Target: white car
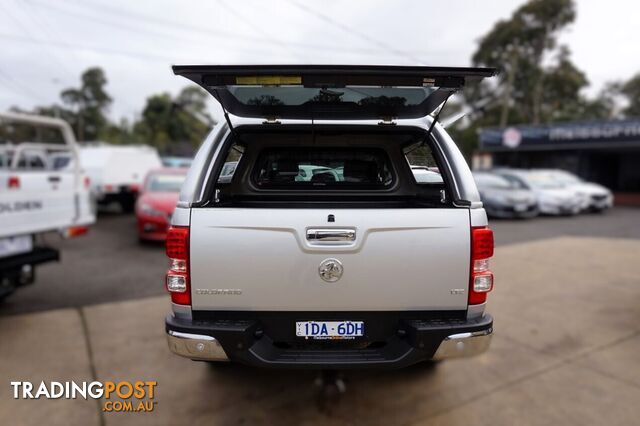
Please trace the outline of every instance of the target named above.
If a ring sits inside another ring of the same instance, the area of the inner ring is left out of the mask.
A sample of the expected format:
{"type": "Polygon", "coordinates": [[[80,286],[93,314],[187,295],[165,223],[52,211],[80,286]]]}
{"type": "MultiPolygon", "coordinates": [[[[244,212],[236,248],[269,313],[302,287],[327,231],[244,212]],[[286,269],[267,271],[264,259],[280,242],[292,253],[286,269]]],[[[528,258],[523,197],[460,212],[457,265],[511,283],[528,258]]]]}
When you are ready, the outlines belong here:
{"type": "Polygon", "coordinates": [[[174,66],[174,72],[197,82],[222,104],[226,120],[211,131],[199,150],[183,186],[167,238],[168,270],[165,283],[172,300],[172,311],[165,321],[168,343],[173,353],[196,360],[227,361],[276,368],[398,368],[422,361],[474,355],[487,351],[492,334],[493,319],[485,310],[487,295],[494,286],[489,257],[493,256],[493,236],[470,169],[455,143],[431,114],[469,79],[494,75],[494,69],[421,67],[312,65],[308,66],[174,66]],[[237,164],[232,174],[220,180],[225,165],[232,157],[237,164]],[[437,166],[441,174],[428,170],[412,170],[411,165],[437,166]],[[416,173],[430,176],[424,183],[415,178],[416,173]]]}
{"type": "Polygon", "coordinates": [[[11,124],[17,123],[38,128],[42,127],[58,131],[62,136],[62,143],[24,142],[0,144],[0,300],[7,296],[20,286],[34,282],[36,265],[59,260],[59,250],[47,244],[46,239],[40,238],[44,233],[58,232],[67,238],[84,234],[95,220],[87,177],[79,167],[56,167],[56,159],[61,157],[78,158],[77,146],[71,127],[65,121],[54,118],[9,112],[0,114],[0,122],[11,124]]]}
{"type": "Polygon", "coordinates": [[[483,202],[483,206],[490,218],[532,218],[539,214],[537,197],[535,193],[514,180],[509,180],[499,175],[484,171],[477,171],[473,173],[483,202]]]}
{"type": "Polygon", "coordinates": [[[498,174],[509,180],[514,181],[528,189],[534,192],[537,199],[539,212],[546,215],[574,215],[579,213],[583,210],[584,202],[584,197],[578,194],[573,190],[562,183],[557,181],[547,174],[538,172],[534,170],[501,169],[494,171],[498,174]]]}
{"type": "Polygon", "coordinates": [[[124,212],[133,212],[137,196],[149,171],[162,168],[162,162],[156,148],[145,145],[113,145],[100,142],[84,143],[80,150],[80,164],[90,177],[92,190],[99,204],[106,205],[114,202],[120,205],[124,212]]]}
{"type": "Polygon", "coordinates": [[[583,210],[588,210],[597,212],[601,212],[612,207],[614,198],[612,192],[605,187],[599,184],[584,181],[577,176],[567,171],[556,169],[550,170],[543,170],[539,173],[545,173],[549,175],[551,179],[562,184],[567,188],[575,191],[582,200],[581,206],[583,210]]]}

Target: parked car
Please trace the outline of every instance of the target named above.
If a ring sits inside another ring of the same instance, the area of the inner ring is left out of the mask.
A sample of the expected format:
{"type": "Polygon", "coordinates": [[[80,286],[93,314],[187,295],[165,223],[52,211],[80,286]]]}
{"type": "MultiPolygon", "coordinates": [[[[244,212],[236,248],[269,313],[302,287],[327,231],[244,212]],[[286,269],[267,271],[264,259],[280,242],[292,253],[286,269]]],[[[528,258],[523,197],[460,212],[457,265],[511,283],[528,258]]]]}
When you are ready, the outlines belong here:
{"type": "Polygon", "coordinates": [[[585,210],[597,212],[601,212],[612,207],[614,198],[612,192],[604,186],[594,183],[584,181],[577,176],[569,172],[558,169],[550,169],[539,172],[548,173],[551,179],[562,184],[566,187],[575,191],[578,195],[582,197],[583,202],[581,207],[585,210]]]}
{"type": "Polygon", "coordinates": [[[537,197],[535,193],[516,180],[509,180],[504,177],[494,173],[486,172],[474,172],[473,174],[486,212],[489,217],[502,218],[529,218],[537,216],[539,214],[537,197]]]}
{"type": "Polygon", "coordinates": [[[259,366],[332,369],[358,367],[395,368],[426,360],[475,355],[488,349],[494,320],[485,310],[487,295],[494,285],[488,259],[493,256],[493,236],[470,170],[453,140],[430,114],[468,79],[494,75],[494,69],[373,66],[175,66],[173,71],[194,81],[210,92],[228,113],[226,122],[216,125],[201,147],[188,174],[168,232],[166,249],[170,267],[165,279],[172,303],[172,313],[165,320],[169,348],[175,353],[196,360],[236,362],[259,366]],[[416,182],[409,156],[433,160],[446,180],[416,182]],[[315,180],[298,179],[302,171],[312,169],[334,177],[315,180]],[[222,168],[242,151],[232,176],[220,180],[222,168]]]}
{"type": "Polygon", "coordinates": [[[180,168],[164,168],[149,172],[146,178],[140,194],[137,200],[135,210],[137,222],[138,236],[141,241],[165,241],[172,214],[176,206],[180,189],[184,181],[188,169],[180,168]]]}
{"type": "Polygon", "coordinates": [[[115,203],[119,204],[123,211],[128,213],[133,211],[138,193],[145,177],[150,170],[163,167],[157,151],[154,147],[143,145],[128,145],[124,146],[114,145],[99,142],[97,143],[88,143],[80,148],[80,164],[90,177],[92,190],[99,205],[105,205],[115,203]]]}
{"type": "Polygon", "coordinates": [[[562,183],[557,181],[547,174],[534,171],[536,170],[499,169],[496,173],[514,183],[532,191],[536,195],[539,213],[549,215],[573,215],[577,214],[582,210],[583,198],[574,191],[568,188],[562,183]]]}
{"type": "Polygon", "coordinates": [[[0,119],[3,123],[18,124],[51,129],[61,134],[62,143],[43,143],[21,142],[0,144],[0,300],[11,294],[19,287],[34,282],[37,265],[60,260],[59,250],[40,237],[47,233],[56,232],[67,238],[86,234],[89,226],[95,222],[95,213],[90,195],[88,178],[78,166],[59,169],[55,166],[55,158],[62,155],[77,159],[78,150],[72,129],[68,123],[56,118],[7,112],[0,114],[0,119]]]}

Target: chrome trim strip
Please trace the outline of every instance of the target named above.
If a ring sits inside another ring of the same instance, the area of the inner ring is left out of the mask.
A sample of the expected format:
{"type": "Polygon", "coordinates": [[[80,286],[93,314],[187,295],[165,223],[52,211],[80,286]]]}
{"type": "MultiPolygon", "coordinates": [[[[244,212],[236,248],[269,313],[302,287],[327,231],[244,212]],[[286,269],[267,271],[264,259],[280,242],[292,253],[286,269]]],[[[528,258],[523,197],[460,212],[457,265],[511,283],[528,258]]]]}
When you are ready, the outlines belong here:
{"type": "Polygon", "coordinates": [[[441,360],[451,358],[467,357],[477,355],[483,353],[489,348],[493,332],[492,328],[484,330],[454,334],[447,337],[441,343],[433,357],[434,360],[441,360]]]}
{"type": "Polygon", "coordinates": [[[195,339],[211,341],[216,341],[216,340],[213,336],[195,334],[180,332],[170,330],[169,329],[168,334],[172,336],[181,338],[186,339],[197,340],[195,339]]]}
{"type": "Polygon", "coordinates": [[[170,349],[175,354],[195,360],[216,361],[230,361],[218,340],[211,336],[179,332],[170,330],[167,333],[167,342],[170,349]]]}
{"type": "Polygon", "coordinates": [[[445,340],[454,340],[467,339],[473,337],[484,336],[491,335],[493,330],[489,329],[488,330],[484,330],[472,332],[468,332],[460,333],[448,336],[445,340]]]}
{"type": "Polygon", "coordinates": [[[353,242],[356,238],[356,233],[355,229],[342,229],[320,228],[311,228],[306,230],[306,239],[312,243],[337,242],[353,242]]]}

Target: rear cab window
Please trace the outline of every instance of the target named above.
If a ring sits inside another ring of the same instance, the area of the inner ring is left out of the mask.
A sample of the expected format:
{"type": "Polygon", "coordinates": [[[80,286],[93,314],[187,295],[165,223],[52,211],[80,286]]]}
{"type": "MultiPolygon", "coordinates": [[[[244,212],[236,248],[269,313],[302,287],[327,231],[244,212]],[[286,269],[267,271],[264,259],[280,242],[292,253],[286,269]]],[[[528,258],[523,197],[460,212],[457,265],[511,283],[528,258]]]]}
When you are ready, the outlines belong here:
{"type": "Polygon", "coordinates": [[[448,188],[440,173],[439,162],[431,147],[431,142],[426,143],[424,129],[407,130],[395,128],[391,130],[376,128],[363,130],[363,126],[328,128],[321,126],[273,131],[262,129],[243,133],[241,128],[226,141],[226,154],[222,154],[211,179],[216,185],[207,185],[210,189],[208,206],[237,206],[256,207],[273,202],[280,203],[279,207],[303,207],[329,203],[336,206],[356,202],[371,203],[361,207],[382,207],[390,202],[396,207],[443,207],[451,205],[442,194],[448,188]]]}

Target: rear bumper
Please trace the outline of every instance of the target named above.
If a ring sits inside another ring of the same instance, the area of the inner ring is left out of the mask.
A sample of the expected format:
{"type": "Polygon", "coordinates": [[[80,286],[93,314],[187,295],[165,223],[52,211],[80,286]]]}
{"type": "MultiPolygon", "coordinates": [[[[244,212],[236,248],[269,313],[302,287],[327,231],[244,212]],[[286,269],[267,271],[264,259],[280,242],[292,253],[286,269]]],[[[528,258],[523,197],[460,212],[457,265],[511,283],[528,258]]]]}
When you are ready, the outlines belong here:
{"type": "Polygon", "coordinates": [[[48,262],[59,261],[59,250],[47,247],[35,247],[32,251],[3,258],[0,258],[0,278],[2,275],[2,271],[17,269],[21,268],[24,265],[30,265],[32,266],[48,262]]]}
{"type": "Polygon", "coordinates": [[[589,205],[589,209],[593,211],[602,211],[613,207],[613,197],[610,196],[605,198],[600,199],[596,199],[592,198],[589,205]]]}
{"type": "MultiPolygon", "coordinates": [[[[477,355],[487,350],[490,344],[493,330],[493,318],[489,315],[471,320],[452,319],[414,320],[397,320],[396,316],[389,316],[381,311],[373,321],[391,324],[395,332],[387,335],[382,341],[378,335],[373,343],[367,341],[369,336],[365,335],[361,344],[357,341],[320,342],[312,340],[281,342],[270,336],[259,319],[248,319],[190,320],[178,318],[171,315],[166,318],[166,329],[169,348],[176,354],[196,360],[219,361],[232,361],[261,367],[334,369],[349,368],[399,368],[430,359],[444,359],[477,355]]],[[[345,318],[358,316],[346,313],[345,318]]]]}
{"type": "Polygon", "coordinates": [[[541,214],[548,215],[574,215],[580,213],[581,208],[578,204],[570,205],[565,205],[547,204],[541,203],[539,207],[541,214]]]}
{"type": "Polygon", "coordinates": [[[32,283],[35,277],[33,268],[37,265],[60,260],[58,250],[47,247],[35,247],[32,251],[2,258],[0,258],[0,300],[12,293],[19,286],[32,283]],[[25,271],[25,265],[30,267],[25,271]]]}

